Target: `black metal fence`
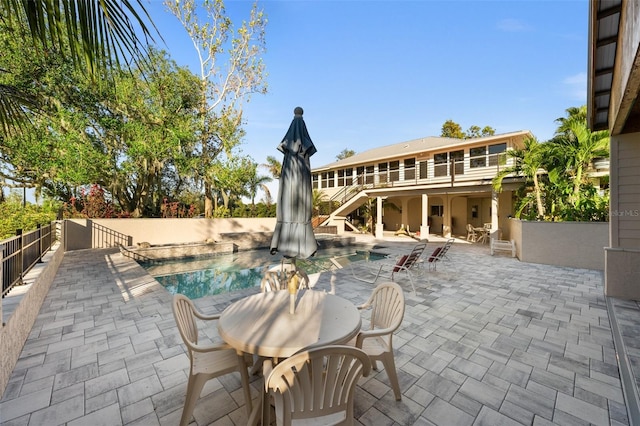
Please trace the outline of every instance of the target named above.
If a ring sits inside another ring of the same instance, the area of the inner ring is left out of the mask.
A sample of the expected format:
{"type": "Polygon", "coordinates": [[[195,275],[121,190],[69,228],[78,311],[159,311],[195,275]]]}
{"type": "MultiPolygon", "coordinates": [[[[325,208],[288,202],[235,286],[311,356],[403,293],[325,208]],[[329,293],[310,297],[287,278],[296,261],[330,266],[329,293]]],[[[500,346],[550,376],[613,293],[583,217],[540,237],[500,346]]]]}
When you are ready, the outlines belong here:
{"type": "Polygon", "coordinates": [[[2,296],[3,298],[10,290],[14,286],[21,283],[25,274],[36,264],[42,261],[42,257],[51,247],[56,240],[55,231],[55,221],[46,225],[38,225],[38,229],[24,234],[21,230],[17,230],[16,236],[11,238],[0,241],[0,245],[4,245],[2,263],[2,296]]]}

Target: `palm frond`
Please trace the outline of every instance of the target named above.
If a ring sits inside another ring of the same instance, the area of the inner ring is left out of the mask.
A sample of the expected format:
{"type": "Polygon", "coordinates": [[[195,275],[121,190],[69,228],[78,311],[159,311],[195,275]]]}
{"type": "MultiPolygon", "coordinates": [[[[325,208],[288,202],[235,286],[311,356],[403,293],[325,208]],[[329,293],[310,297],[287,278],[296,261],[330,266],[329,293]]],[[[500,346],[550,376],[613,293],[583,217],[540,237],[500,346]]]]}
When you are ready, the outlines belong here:
{"type": "Polygon", "coordinates": [[[152,33],[159,34],[141,0],[32,0],[28,1],[8,0],[0,0],[0,6],[11,20],[25,17],[33,42],[38,46],[46,47],[53,46],[68,46],[72,58],[77,65],[86,64],[89,72],[94,76],[108,65],[125,60],[131,60],[137,63],[143,60],[148,42],[154,40],[152,33]],[[137,34],[142,34],[142,40],[137,34]]]}

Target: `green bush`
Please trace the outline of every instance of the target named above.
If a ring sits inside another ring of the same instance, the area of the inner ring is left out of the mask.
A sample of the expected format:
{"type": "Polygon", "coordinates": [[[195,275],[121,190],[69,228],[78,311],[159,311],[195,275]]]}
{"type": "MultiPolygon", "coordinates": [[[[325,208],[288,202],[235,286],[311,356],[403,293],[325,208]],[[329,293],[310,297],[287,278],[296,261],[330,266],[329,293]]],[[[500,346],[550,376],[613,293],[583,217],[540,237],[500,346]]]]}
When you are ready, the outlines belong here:
{"type": "Polygon", "coordinates": [[[59,206],[54,201],[47,201],[40,206],[29,203],[23,204],[21,196],[15,193],[11,193],[5,201],[0,203],[0,239],[6,239],[16,235],[16,230],[21,229],[25,233],[37,229],[37,225],[46,225],[57,218],[59,206]]]}

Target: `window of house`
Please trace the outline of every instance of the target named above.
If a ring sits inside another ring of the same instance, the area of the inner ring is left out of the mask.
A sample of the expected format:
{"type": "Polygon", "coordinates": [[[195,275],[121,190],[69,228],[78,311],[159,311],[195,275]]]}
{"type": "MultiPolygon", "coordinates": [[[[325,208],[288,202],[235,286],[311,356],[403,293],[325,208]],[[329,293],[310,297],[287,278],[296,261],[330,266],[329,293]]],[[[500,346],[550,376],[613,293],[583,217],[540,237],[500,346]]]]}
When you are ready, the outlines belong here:
{"type": "Polygon", "coordinates": [[[375,177],[374,170],[374,165],[370,165],[365,167],[365,180],[366,184],[373,184],[374,182],[375,177]]]}
{"type": "Polygon", "coordinates": [[[312,176],[312,188],[314,189],[318,189],[318,174],[316,173],[315,172],[312,176]]]}
{"type": "Polygon", "coordinates": [[[506,162],[506,154],[505,156],[506,148],[506,143],[501,143],[499,144],[489,145],[488,149],[489,159],[489,166],[494,166],[499,164],[503,166],[506,162]]]}
{"type": "Polygon", "coordinates": [[[378,164],[378,168],[379,182],[382,183],[386,183],[388,180],[388,163],[384,162],[386,163],[380,163],[378,164]]]}
{"type": "Polygon", "coordinates": [[[360,166],[356,168],[357,182],[360,185],[364,183],[364,166],[360,166]]]}
{"type": "Polygon", "coordinates": [[[428,162],[426,161],[423,161],[419,162],[419,178],[422,179],[426,179],[428,176],[428,168],[427,166],[428,162]]]}
{"type": "Polygon", "coordinates": [[[341,169],[337,171],[338,181],[338,186],[350,186],[352,183],[352,178],[353,170],[350,168],[346,169],[341,169]]]}
{"type": "Polygon", "coordinates": [[[487,146],[483,146],[479,147],[470,148],[470,168],[486,167],[487,162],[486,160],[487,146]]]}
{"type": "Polygon", "coordinates": [[[431,208],[431,216],[443,216],[444,207],[441,205],[432,205],[431,208]]]}
{"type": "Polygon", "coordinates": [[[399,161],[390,161],[389,164],[390,174],[389,172],[390,177],[390,181],[395,182],[395,181],[399,181],[399,161]]]}
{"type": "Polygon", "coordinates": [[[434,176],[436,177],[447,176],[448,174],[449,161],[448,160],[448,153],[439,153],[434,155],[434,176]]]}
{"type": "Polygon", "coordinates": [[[415,180],[415,159],[411,158],[412,159],[405,159],[404,162],[404,180],[415,180]]]}
{"type": "Polygon", "coordinates": [[[458,151],[453,151],[449,153],[449,154],[454,166],[454,172],[456,175],[460,175],[464,174],[464,150],[456,150],[458,151]]]}
{"type": "Polygon", "coordinates": [[[322,180],[323,188],[331,188],[335,186],[335,181],[334,179],[335,173],[334,171],[330,171],[328,172],[324,172],[322,175],[322,180]]]}

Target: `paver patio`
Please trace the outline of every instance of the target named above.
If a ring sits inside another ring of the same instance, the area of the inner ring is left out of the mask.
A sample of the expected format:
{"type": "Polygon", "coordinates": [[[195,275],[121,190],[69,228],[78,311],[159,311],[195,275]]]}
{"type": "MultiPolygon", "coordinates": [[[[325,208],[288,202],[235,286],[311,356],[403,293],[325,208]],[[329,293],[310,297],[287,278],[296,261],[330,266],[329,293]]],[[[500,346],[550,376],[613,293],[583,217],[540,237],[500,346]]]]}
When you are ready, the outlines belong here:
{"type": "MultiPolygon", "coordinates": [[[[412,294],[408,281],[398,280],[406,290],[407,307],[403,324],[393,339],[403,399],[396,402],[383,369],[360,381],[356,396],[356,417],[359,425],[572,425],[576,424],[629,425],[607,302],[603,294],[603,272],[524,263],[505,255],[490,256],[488,245],[471,244],[458,240],[449,253],[450,261],[417,278],[417,294],[412,294]]],[[[180,419],[190,364],[171,313],[171,296],[135,262],[110,249],[67,252],[0,402],[0,425],[176,425],[180,419]]],[[[193,414],[197,425],[239,425],[247,423],[239,375],[230,375],[208,382],[193,414]]],[[[611,308],[620,314],[620,327],[632,369],[640,366],[640,340],[637,333],[640,314],[636,302],[614,301],[611,308]]],[[[350,269],[321,274],[315,288],[325,291],[334,286],[337,294],[358,304],[364,302],[374,286],[353,279],[350,269]]],[[[220,312],[231,302],[259,290],[249,290],[195,300],[198,307],[208,313],[220,312]]],[[[408,252],[415,240],[374,241],[393,255],[408,252]]],[[[253,377],[254,398],[258,396],[261,378],[253,377]]],[[[208,331],[209,338],[217,339],[215,328],[208,331]]],[[[429,253],[440,243],[430,242],[427,249],[429,253]]]]}

